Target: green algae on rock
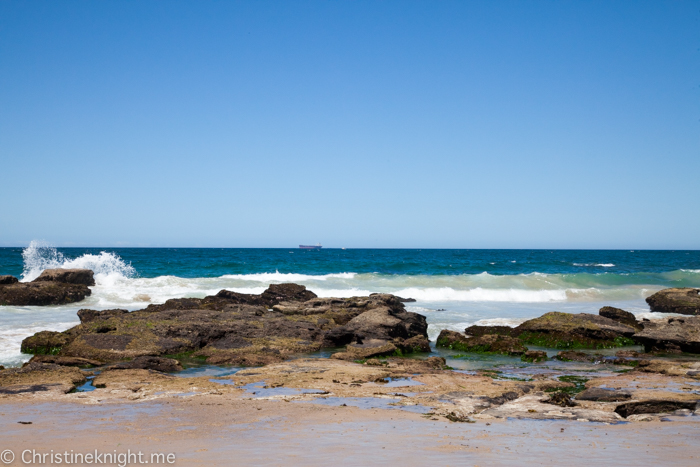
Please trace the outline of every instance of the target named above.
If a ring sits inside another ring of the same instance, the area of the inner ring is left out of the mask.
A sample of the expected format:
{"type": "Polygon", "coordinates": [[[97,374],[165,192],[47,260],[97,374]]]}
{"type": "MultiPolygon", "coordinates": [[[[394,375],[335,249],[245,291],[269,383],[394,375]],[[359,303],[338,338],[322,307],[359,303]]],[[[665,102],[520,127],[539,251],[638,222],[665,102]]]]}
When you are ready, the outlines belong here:
{"type": "Polygon", "coordinates": [[[437,339],[436,345],[440,347],[467,352],[478,353],[496,353],[516,356],[523,355],[528,349],[517,339],[511,337],[499,335],[484,335],[477,337],[469,337],[457,332],[443,329],[437,339]]]}
{"type": "Polygon", "coordinates": [[[584,313],[576,314],[557,312],[550,312],[538,318],[526,321],[513,330],[512,334],[524,343],[543,347],[563,349],[588,348],[605,348],[618,347],[635,344],[631,338],[637,330],[632,327],[602,316],[584,313]]]}

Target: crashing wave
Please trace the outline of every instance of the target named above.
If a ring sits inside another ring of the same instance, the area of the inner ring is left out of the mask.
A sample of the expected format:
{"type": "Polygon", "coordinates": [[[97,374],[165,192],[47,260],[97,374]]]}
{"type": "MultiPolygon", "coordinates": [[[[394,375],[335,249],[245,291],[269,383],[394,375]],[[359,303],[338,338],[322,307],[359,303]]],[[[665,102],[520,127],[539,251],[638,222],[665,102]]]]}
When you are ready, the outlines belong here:
{"type": "Polygon", "coordinates": [[[135,277],[136,271],[131,265],[126,263],[116,254],[104,251],[97,255],[93,254],[86,254],[74,259],[68,259],[54,247],[39,241],[32,241],[22,252],[24,267],[21,281],[27,282],[36,279],[44,270],[56,268],[70,269],[74,268],[89,269],[94,272],[97,285],[121,279],[135,277]]]}

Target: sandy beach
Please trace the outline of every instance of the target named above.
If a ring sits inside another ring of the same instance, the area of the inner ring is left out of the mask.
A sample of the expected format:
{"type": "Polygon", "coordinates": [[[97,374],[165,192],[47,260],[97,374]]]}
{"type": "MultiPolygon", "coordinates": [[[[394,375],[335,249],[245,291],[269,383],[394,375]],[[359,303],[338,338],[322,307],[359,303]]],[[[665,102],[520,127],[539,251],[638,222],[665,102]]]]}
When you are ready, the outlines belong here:
{"type": "MultiPolygon", "coordinates": [[[[111,403],[100,405],[49,402],[36,404],[23,402],[1,403],[0,410],[1,449],[13,449],[18,458],[22,450],[92,452],[132,451],[174,453],[177,465],[425,465],[559,465],[563,462],[610,463],[617,465],[698,465],[700,425],[694,418],[680,417],[668,422],[623,423],[614,425],[588,422],[543,420],[498,420],[461,423],[428,420],[418,414],[396,410],[366,409],[264,400],[255,402],[205,395],[135,403],[111,403]]],[[[24,465],[17,459],[13,465],[24,465]]]]}

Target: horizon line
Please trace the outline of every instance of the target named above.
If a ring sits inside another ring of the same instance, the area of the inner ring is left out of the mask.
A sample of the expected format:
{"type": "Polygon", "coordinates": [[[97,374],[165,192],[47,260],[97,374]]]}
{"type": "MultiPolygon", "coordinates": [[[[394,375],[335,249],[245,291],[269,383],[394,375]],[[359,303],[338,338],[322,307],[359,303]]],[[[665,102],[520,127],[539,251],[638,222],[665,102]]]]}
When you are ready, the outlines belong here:
{"type": "MultiPolygon", "coordinates": [[[[512,248],[474,247],[470,248],[440,247],[324,247],[320,249],[310,250],[303,249],[299,247],[236,247],[224,246],[121,246],[117,245],[105,246],[60,246],[48,244],[42,246],[54,248],[95,249],[109,248],[122,249],[250,249],[263,249],[312,251],[333,250],[448,250],[509,250],[562,251],[628,251],[632,252],[641,251],[684,251],[691,252],[700,251],[700,249],[676,248],[595,248],[586,247],[554,248],[512,248]]],[[[30,245],[24,245],[4,246],[0,245],[1,249],[16,248],[26,248],[30,245]]]]}

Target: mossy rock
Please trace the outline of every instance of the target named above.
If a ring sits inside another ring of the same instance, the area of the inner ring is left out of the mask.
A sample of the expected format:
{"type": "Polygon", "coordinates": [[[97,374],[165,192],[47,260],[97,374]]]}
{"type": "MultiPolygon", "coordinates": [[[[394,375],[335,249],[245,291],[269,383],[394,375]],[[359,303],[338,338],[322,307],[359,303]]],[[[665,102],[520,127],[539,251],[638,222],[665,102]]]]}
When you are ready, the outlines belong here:
{"type": "Polygon", "coordinates": [[[439,347],[473,353],[493,353],[517,356],[522,355],[529,350],[519,340],[511,337],[500,335],[486,335],[470,338],[458,332],[447,330],[443,330],[438,337],[436,344],[439,347]]]}
{"type": "Polygon", "coordinates": [[[21,352],[23,353],[39,355],[57,355],[65,345],[67,345],[71,340],[70,336],[64,333],[51,331],[41,331],[23,340],[21,346],[21,352]]]}
{"type": "Polygon", "coordinates": [[[575,314],[556,312],[550,312],[540,317],[525,322],[514,329],[512,334],[526,344],[544,347],[561,349],[608,348],[635,345],[631,338],[637,330],[632,327],[599,315],[581,313],[575,314]]]}

